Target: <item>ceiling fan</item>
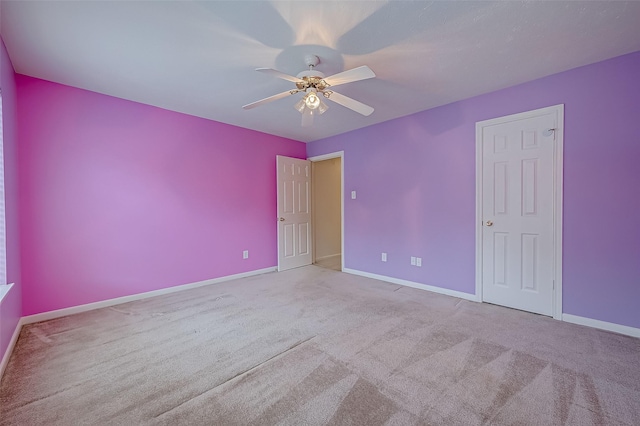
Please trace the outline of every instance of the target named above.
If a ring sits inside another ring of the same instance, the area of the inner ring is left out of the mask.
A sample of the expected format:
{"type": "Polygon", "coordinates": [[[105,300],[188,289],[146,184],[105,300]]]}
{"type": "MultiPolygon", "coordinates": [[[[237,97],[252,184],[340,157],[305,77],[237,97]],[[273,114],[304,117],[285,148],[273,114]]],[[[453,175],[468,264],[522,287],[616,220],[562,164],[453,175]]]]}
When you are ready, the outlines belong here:
{"type": "Polygon", "coordinates": [[[328,108],[323,99],[327,99],[366,116],[370,115],[375,109],[358,101],[329,89],[339,85],[375,77],[374,72],[367,66],[362,66],[327,77],[321,72],[314,69],[320,61],[316,55],[306,55],[305,61],[309,69],[300,73],[295,77],[270,68],[257,68],[256,71],[271,75],[295,83],[295,89],[289,90],[257,101],[243,106],[246,110],[251,109],[266,103],[299,93],[306,93],[294,106],[302,115],[302,126],[310,126],[313,122],[314,115],[325,113],[328,108]]]}

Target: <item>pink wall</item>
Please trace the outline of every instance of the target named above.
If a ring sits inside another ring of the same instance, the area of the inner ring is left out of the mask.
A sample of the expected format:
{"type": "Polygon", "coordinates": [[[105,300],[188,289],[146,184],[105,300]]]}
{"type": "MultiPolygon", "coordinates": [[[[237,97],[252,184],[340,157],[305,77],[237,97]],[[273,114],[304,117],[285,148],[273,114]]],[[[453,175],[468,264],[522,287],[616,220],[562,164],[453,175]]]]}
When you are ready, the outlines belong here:
{"type": "Polygon", "coordinates": [[[347,268],[403,279],[474,294],[475,266],[475,122],[557,104],[565,104],[564,164],[563,309],[564,313],[640,328],[640,219],[640,166],[640,51],[541,79],[308,144],[307,155],[314,156],[344,149],[345,195],[357,189],[357,200],[345,199],[345,259],[347,268]],[[423,267],[417,268],[409,265],[409,256],[423,256],[423,267]],[[388,263],[379,262],[382,251],[389,252],[388,263]]]}
{"type": "Polygon", "coordinates": [[[275,266],[277,262],[275,156],[280,155],[305,158],[305,144],[285,139],[24,76],[17,75],[21,204],[22,230],[23,315],[27,315],[275,266]],[[250,259],[242,260],[242,250],[250,250],[250,259]]]}
{"type": "Polygon", "coordinates": [[[16,91],[15,74],[2,39],[0,39],[0,87],[2,91],[3,132],[5,199],[6,255],[7,265],[7,282],[16,284],[0,305],[0,360],[5,353],[21,315],[21,300],[20,251],[18,199],[17,162],[17,142],[16,91]]]}

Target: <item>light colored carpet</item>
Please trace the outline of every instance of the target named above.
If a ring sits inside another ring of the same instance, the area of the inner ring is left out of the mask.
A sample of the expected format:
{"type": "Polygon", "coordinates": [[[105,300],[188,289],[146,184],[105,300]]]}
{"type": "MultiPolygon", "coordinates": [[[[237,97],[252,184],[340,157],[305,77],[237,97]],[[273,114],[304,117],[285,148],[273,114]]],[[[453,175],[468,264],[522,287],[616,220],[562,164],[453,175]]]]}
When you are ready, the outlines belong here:
{"type": "Polygon", "coordinates": [[[342,259],[341,255],[335,255],[323,259],[317,260],[315,263],[316,266],[318,266],[338,271],[342,271],[342,259]]]}
{"type": "Polygon", "coordinates": [[[272,273],[79,314],[24,327],[0,387],[0,425],[10,425],[408,425],[530,424],[535,425],[640,425],[640,340],[487,304],[480,304],[311,266],[280,273],[272,273]]]}

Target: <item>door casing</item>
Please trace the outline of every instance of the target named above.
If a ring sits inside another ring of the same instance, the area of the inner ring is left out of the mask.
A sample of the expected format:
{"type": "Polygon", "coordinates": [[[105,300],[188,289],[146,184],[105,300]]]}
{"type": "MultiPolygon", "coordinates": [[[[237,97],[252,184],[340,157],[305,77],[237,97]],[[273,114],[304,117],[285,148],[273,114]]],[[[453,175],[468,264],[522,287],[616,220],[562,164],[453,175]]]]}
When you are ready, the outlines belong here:
{"type": "Polygon", "coordinates": [[[553,250],[553,275],[554,279],[553,314],[554,319],[562,320],[562,227],[563,177],[563,145],[564,123],[564,104],[557,105],[516,114],[482,121],[476,123],[476,270],[475,274],[476,280],[476,301],[482,302],[483,285],[482,281],[483,273],[482,266],[483,252],[482,238],[483,226],[483,167],[482,142],[483,128],[513,121],[535,117],[541,115],[556,114],[556,126],[553,131],[555,140],[553,158],[553,250]]]}

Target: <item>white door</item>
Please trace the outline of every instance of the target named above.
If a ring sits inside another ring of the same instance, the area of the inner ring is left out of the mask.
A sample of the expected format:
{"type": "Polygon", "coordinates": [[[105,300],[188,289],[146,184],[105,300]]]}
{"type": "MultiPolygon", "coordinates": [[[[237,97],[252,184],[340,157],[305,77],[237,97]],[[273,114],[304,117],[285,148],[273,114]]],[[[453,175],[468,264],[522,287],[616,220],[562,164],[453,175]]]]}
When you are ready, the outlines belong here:
{"type": "Polygon", "coordinates": [[[561,166],[557,149],[558,137],[562,132],[561,125],[562,105],[479,123],[477,127],[479,143],[479,194],[481,270],[481,293],[483,301],[550,316],[554,315],[556,267],[558,246],[556,245],[558,204],[556,195],[560,194],[561,166]]]}
{"type": "Polygon", "coordinates": [[[278,270],[281,271],[312,264],[312,257],[310,193],[311,185],[311,165],[310,161],[281,156],[277,156],[277,200],[278,222],[278,270]]]}

